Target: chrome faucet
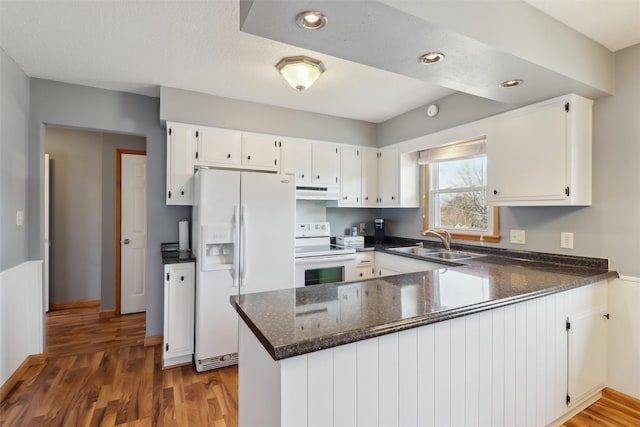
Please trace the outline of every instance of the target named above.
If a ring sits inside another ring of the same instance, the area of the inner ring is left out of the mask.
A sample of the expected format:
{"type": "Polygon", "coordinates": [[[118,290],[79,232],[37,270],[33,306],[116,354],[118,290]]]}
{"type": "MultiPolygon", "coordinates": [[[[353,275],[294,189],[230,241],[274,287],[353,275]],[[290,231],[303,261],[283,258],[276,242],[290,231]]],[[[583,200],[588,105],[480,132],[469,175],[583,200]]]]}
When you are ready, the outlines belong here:
{"type": "Polygon", "coordinates": [[[449,251],[451,250],[451,237],[450,233],[446,230],[441,230],[443,231],[439,232],[432,230],[426,230],[420,233],[424,236],[432,235],[439,238],[442,242],[446,250],[449,251]]]}

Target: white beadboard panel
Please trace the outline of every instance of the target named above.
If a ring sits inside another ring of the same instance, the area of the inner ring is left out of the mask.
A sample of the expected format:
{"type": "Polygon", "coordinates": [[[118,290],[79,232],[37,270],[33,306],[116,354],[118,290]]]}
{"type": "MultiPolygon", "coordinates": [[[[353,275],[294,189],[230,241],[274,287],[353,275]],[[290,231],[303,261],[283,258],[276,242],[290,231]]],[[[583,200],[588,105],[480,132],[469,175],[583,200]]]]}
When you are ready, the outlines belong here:
{"type": "Polygon", "coordinates": [[[399,344],[398,339],[399,333],[380,336],[378,342],[378,371],[379,383],[378,387],[379,395],[378,405],[379,421],[379,426],[397,427],[399,418],[398,408],[399,386],[399,344]]]}
{"type": "Polygon", "coordinates": [[[526,364],[526,390],[527,394],[526,405],[526,426],[536,426],[537,392],[537,354],[536,350],[537,340],[537,304],[535,300],[531,300],[526,302],[526,364]]]}
{"type": "Polygon", "coordinates": [[[333,419],[333,349],[327,349],[307,354],[307,361],[307,425],[311,427],[319,427],[332,425],[333,419]]]}
{"type": "Polygon", "coordinates": [[[536,300],[535,299],[537,312],[536,316],[537,320],[536,329],[537,327],[536,344],[536,360],[537,364],[536,369],[537,390],[536,399],[537,406],[536,413],[536,425],[545,425],[546,417],[546,391],[547,369],[546,363],[547,359],[547,330],[546,326],[547,314],[547,305],[550,298],[541,298],[536,300]]]}
{"type": "Polygon", "coordinates": [[[428,427],[435,425],[435,396],[436,392],[435,385],[435,324],[421,327],[417,329],[417,339],[418,359],[420,362],[418,366],[418,425],[428,427]]]}
{"type": "Polygon", "coordinates": [[[44,351],[44,336],[42,266],[42,261],[28,261],[0,273],[0,350],[0,386],[4,383],[25,360],[29,355],[40,354],[44,351]]]}
{"type": "Polygon", "coordinates": [[[378,426],[378,338],[365,340],[357,343],[357,400],[357,425],[363,427],[374,426],[378,426]]]}
{"type": "Polygon", "coordinates": [[[608,386],[615,389],[640,399],[640,309],[640,278],[621,276],[620,279],[612,280],[609,286],[609,310],[610,314],[609,335],[608,386]]]}
{"type": "Polygon", "coordinates": [[[239,362],[238,366],[239,376],[239,401],[244,402],[239,408],[239,425],[246,427],[260,427],[266,425],[281,425],[281,396],[280,392],[281,364],[275,363],[249,328],[244,321],[239,321],[239,346],[243,349],[239,353],[239,362]]]}
{"type": "Polygon", "coordinates": [[[440,322],[435,324],[435,338],[434,336],[435,358],[434,376],[435,384],[435,409],[434,418],[436,426],[441,426],[450,425],[451,397],[451,352],[450,341],[451,335],[450,333],[451,321],[440,322]]]}
{"type": "Polygon", "coordinates": [[[499,308],[492,311],[492,377],[491,381],[492,387],[492,426],[504,426],[504,408],[505,394],[504,390],[505,376],[505,331],[504,308],[499,308]]]}
{"type": "Polygon", "coordinates": [[[479,424],[479,377],[480,373],[479,358],[479,314],[473,314],[465,317],[465,412],[465,425],[470,426],[475,426],[479,424]]]}
{"type": "Polygon", "coordinates": [[[516,425],[516,420],[515,416],[516,408],[516,385],[515,381],[517,372],[516,371],[516,305],[512,305],[504,307],[504,424],[508,426],[516,425]]]}
{"type": "Polygon", "coordinates": [[[526,425],[527,403],[527,387],[526,378],[527,356],[527,335],[526,337],[527,316],[526,303],[515,304],[516,330],[515,361],[516,372],[515,383],[516,390],[515,395],[515,425],[522,426],[526,425]]]}
{"type": "Polygon", "coordinates": [[[282,404],[282,426],[285,427],[307,426],[307,355],[302,355],[287,359],[281,362],[281,382],[282,404]]]}
{"type": "Polygon", "coordinates": [[[356,425],[357,421],[357,373],[356,350],[356,344],[354,343],[333,348],[333,381],[334,385],[333,396],[333,408],[334,412],[333,425],[337,427],[351,427],[356,425]]]}
{"type": "Polygon", "coordinates": [[[492,424],[492,383],[492,336],[493,332],[492,321],[492,311],[486,311],[479,314],[480,345],[479,350],[479,364],[480,368],[479,377],[479,425],[483,425],[487,426],[492,424]]]}
{"type": "Polygon", "coordinates": [[[418,410],[418,363],[417,336],[417,329],[412,329],[399,333],[398,341],[399,347],[399,379],[398,396],[399,426],[404,427],[415,426],[419,423],[417,418],[418,410]]]}
{"type": "Polygon", "coordinates": [[[595,304],[601,308],[607,291],[605,283],[556,294],[375,338],[277,362],[282,364],[282,425],[291,426],[409,426],[478,425],[505,426],[549,425],[568,412],[565,401],[567,389],[567,335],[564,324],[568,313],[584,310],[595,304]]]}
{"type": "Polygon", "coordinates": [[[465,390],[466,368],[466,353],[465,349],[466,345],[466,327],[464,317],[451,320],[450,336],[451,348],[451,382],[450,425],[455,426],[461,426],[465,424],[465,402],[466,394],[465,390]]]}

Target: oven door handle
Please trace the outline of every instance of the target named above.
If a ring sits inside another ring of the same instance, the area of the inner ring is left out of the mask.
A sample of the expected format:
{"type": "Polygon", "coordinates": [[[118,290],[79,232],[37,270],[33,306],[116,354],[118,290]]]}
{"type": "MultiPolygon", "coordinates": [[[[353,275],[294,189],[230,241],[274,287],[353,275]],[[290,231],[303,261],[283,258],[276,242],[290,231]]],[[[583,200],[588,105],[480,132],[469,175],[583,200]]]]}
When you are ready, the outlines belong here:
{"type": "Polygon", "coordinates": [[[317,264],[331,262],[338,262],[356,260],[356,254],[349,254],[347,255],[338,255],[316,256],[312,256],[306,257],[296,258],[295,263],[298,264],[317,264]]]}

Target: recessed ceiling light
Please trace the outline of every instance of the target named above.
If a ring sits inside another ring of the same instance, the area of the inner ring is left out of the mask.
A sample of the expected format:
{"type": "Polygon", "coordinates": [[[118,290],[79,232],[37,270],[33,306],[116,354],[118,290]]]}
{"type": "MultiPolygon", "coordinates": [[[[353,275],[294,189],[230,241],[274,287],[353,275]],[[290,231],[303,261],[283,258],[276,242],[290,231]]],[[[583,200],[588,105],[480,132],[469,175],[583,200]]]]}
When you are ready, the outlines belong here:
{"type": "Polygon", "coordinates": [[[299,13],[296,17],[296,22],[300,27],[305,29],[314,30],[319,29],[325,26],[327,22],[327,18],[322,12],[316,11],[306,11],[299,13]]]}
{"type": "Polygon", "coordinates": [[[508,80],[501,83],[500,84],[499,86],[502,88],[510,88],[518,86],[524,83],[524,81],[520,79],[515,79],[513,80],[508,80]]]}
{"type": "Polygon", "coordinates": [[[440,62],[444,60],[445,56],[443,53],[437,52],[429,52],[420,56],[420,62],[423,64],[431,64],[435,63],[440,62]]]}

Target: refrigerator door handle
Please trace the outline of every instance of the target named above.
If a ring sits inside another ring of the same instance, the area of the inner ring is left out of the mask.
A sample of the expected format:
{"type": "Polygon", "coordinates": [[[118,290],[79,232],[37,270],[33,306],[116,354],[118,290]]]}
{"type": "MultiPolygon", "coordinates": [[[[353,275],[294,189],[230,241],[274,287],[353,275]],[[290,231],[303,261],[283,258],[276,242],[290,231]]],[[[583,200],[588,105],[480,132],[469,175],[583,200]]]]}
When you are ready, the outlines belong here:
{"type": "Polygon", "coordinates": [[[241,249],[242,253],[241,258],[240,283],[240,287],[246,286],[246,280],[247,268],[246,261],[247,239],[248,228],[247,215],[247,206],[242,204],[241,209],[241,249]]]}
{"type": "Polygon", "coordinates": [[[234,231],[234,251],[233,255],[234,259],[233,274],[233,280],[232,287],[239,287],[239,253],[238,242],[239,244],[238,232],[240,224],[239,209],[238,205],[234,205],[234,225],[233,223],[234,231]]]}

